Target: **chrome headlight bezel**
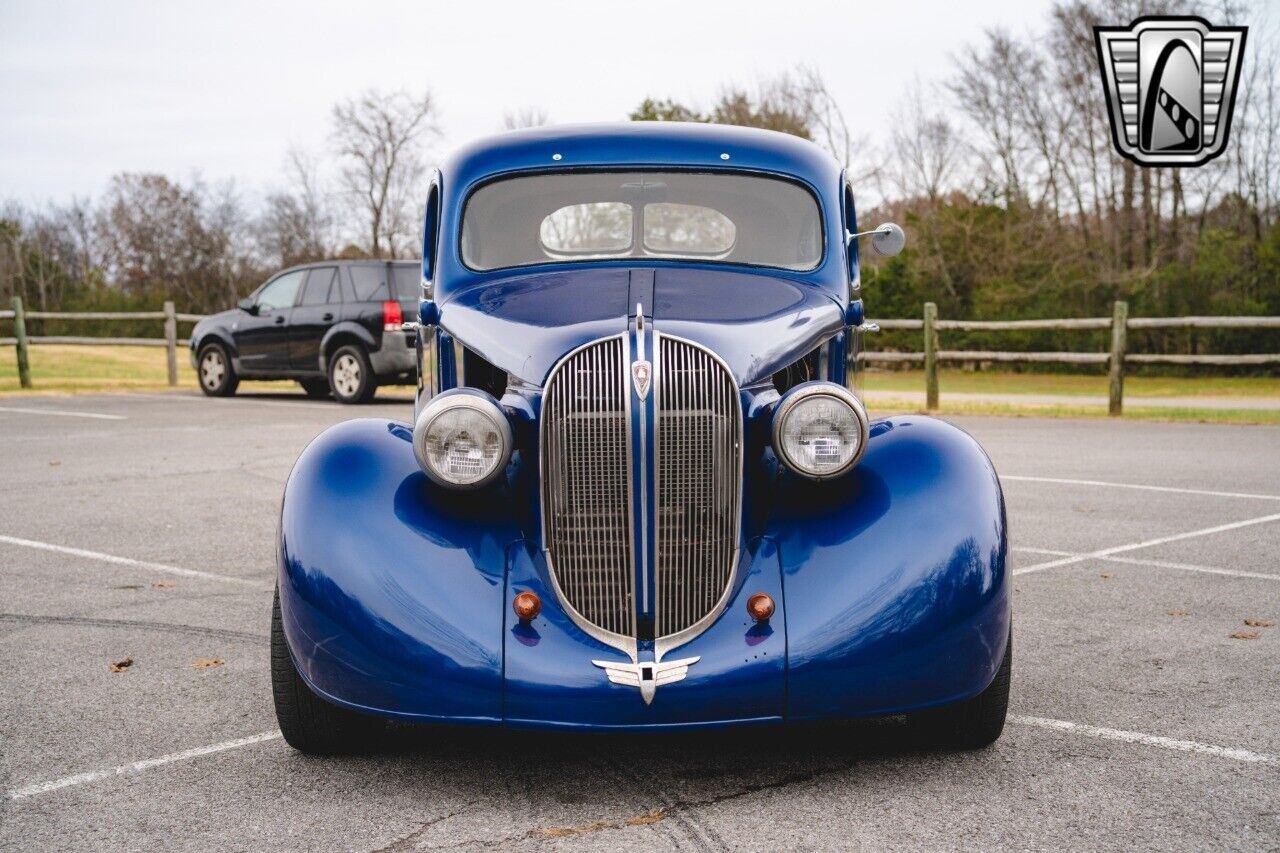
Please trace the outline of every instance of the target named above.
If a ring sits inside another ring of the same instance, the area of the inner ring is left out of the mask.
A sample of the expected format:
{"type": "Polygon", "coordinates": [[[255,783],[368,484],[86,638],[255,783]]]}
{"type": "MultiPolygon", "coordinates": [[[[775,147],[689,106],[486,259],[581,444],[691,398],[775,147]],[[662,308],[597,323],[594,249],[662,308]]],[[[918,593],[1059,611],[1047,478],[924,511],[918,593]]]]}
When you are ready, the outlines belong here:
{"type": "Polygon", "coordinates": [[[869,420],[862,402],[848,389],[835,383],[826,381],[812,381],[795,386],[784,395],[775,406],[772,418],[771,429],[772,446],[776,457],[791,471],[804,478],[816,481],[831,480],[845,475],[857,465],[865,452],[869,435],[869,420]],[[793,414],[800,403],[817,397],[825,397],[848,407],[856,420],[858,431],[858,445],[850,459],[840,469],[817,472],[804,468],[787,450],[783,437],[787,419],[793,414]]]}
{"type": "Polygon", "coordinates": [[[422,470],[434,483],[447,488],[458,490],[475,490],[488,485],[502,475],[510,460],[513,449],[513,434],[509,420],[496,399],[484,391],[470,388],[457,388],[440,393],[425,404],[416,419],[413,431],[413,451],[422,470]],[[443,415],[460,408],[466,408],[478,413],[490,421],[498,433],[502,446],[493,468],[477,480],[466,482],[459,482],[451,479],[431,465],[426,444],[429,431],[434,423],[443,415]]]}

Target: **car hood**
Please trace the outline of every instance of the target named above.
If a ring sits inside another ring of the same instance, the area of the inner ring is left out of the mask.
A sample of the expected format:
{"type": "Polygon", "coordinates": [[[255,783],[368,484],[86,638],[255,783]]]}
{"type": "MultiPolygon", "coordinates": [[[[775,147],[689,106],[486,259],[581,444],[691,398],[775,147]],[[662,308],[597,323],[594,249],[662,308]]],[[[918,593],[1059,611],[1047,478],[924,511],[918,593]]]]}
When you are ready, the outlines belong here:
{"type": "Polygon", "coordinates": [[[638,303],[656,330],[704,345],[724,360],[742,387],[776,372],[844,327],[842,308],[830,294],[815,286],[765,274],[698,269],[597,267],[589,269],[517,275],[479,285],[461,292],[440,307],[440,326],[489,362],[528,383],[541,386],[554,365],[568,352],[590,341],[625,331],[638,303]]]}

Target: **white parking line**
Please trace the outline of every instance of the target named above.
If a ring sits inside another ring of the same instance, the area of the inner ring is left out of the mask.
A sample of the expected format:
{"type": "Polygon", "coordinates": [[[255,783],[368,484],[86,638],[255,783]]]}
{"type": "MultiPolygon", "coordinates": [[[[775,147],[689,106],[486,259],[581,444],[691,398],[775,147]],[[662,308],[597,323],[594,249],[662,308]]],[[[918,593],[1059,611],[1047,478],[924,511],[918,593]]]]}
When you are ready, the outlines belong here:
{"type": "Polygon", "coordinates": [[[1029,716],[1011,715],[1007,719],[1012,723],[1114,741],[1151,746],[1185,752],[1195,753],[1242,762],[1280,765],[1280,756],[1230,747],[1226,747],[1135,732],[1088,725],[1060,720],[1029,716]]]}
{"type": "Polygon", "coordinates": [[[26,786],[7,792],[9,800],[19,800],[65,788],[94,782],[109,778],[142,772],[157,767],[255,744],[280,738],[281,734],[277,729],[242,738],[226,741],[115,767],[110,769],[82,773],[58,779],[26,786]]]}
{"type": "Polygon", "coordinates": [[[1258,494],[1169,487],[1143,484],[1121,483],[1105,481],[1009,475],[1001,475],[1000,480],[1005,481],[1032,482],[1134,489],[1151,491],[1221,497],[1280,501],[1280,495],[1258,494]]]}
{"type": "Polygon", "coordinates": [[[1016,569],[1012,574],[1020,575],[1051,568],[1074,564],[1089,560],[1107,557],[1111,555],[1181,540],[1232,530],[1263,523],[1280,520],[1280,513],[1167,536],[1132,544],[1113,547],[1092,552],[1075,555],[1016,569]]]}
{"type": "MultiPolygon", "coordinates": [[[[1173,569],[1227,576],[1280,581],[1280,574],[1272,574],[1220,568],[1168,561],[1112,556],[1096,558],[1108,562],[1173,569]]],[[[1016,552],[1052,556],[1071,557],[1080,555],[1076,552],[1020,546],[1010,548],[1016,552]]]]}
{"type": "Polygon", "coordinates": [[[128,416],[77,411],[36,408],[31,408],[0,406],[0,412],[41,415],[47,415],[107,420],[125,420],[128,416]]]}
{"type": "Polygon", "coordinates": [[[0,542],[24,547],[64,554],[115,564],[175,575],[259,587],[263,586],[263,582],[196,570],[128,558],[87,550],[4,535],[0,535],[0,542]]]}

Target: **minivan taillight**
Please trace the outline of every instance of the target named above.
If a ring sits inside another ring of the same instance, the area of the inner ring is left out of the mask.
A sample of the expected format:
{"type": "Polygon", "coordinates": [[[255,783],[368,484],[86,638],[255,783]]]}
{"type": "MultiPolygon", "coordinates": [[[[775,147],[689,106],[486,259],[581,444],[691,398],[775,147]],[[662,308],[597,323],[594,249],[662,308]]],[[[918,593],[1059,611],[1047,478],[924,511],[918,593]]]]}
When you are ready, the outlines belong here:
{"type": "Polygon", "coordinates": [[[384,332],[397,332],[402,331],[403,317],[401,306],[398,301],[390,300],[385,300],[383,304],[384,332]]]}

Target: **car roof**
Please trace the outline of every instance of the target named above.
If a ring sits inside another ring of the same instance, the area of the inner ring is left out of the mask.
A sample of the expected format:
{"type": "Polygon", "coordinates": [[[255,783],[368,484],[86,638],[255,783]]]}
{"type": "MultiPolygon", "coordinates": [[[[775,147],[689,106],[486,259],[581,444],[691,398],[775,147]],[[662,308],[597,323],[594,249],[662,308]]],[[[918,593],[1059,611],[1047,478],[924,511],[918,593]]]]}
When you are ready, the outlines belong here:
{"type": "Polygon", "coordinates": [[[799,177],[825,192],[835,190],[842,170],[841,164],[816,144],[790,134],[756,128],[703,123],[641,121],[570,125],[552,125],[507,132],[473,141],[455,151],[442,168],[446,192],[461,192],[474,183],[504,172],[529,169],[565,169],[577,167],[659,167],[761,170],[799,177]]]}

